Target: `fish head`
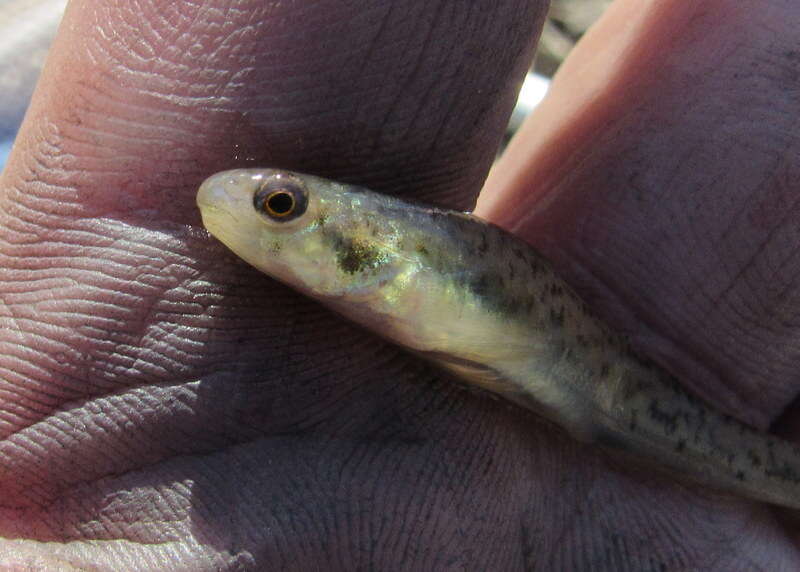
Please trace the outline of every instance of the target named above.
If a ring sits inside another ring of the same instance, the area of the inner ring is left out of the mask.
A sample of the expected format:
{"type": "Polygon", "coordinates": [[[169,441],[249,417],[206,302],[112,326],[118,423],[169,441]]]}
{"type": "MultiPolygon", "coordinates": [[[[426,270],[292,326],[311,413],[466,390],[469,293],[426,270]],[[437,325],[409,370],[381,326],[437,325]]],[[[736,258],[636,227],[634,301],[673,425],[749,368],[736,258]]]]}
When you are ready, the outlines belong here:
{"type": "Polygon", "coordinates": [[[206,229],[240,257],[263,272],[297,289],[318,297],[369,296],[396,277],[404,265],[396,244],[401,238],[399,230],[390,218],[380,215],[373,204],[382,197],[358,187],[333,182],[314,176],[276,169],[238,169],[215,174],[203,182],[197,194],[197,202],[206,229]]]}

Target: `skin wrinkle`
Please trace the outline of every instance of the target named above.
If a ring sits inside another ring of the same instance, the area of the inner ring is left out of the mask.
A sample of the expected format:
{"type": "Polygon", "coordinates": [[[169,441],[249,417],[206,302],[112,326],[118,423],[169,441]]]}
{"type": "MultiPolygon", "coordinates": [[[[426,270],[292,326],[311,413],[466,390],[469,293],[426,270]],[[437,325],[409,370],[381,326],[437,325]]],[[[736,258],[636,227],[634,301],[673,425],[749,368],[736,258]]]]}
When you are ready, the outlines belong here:
{"type": "MultiPolygon", "coordinates": [[[[439,19],[440,12],[446,3],[442,1],[437,1],[432,16],[429,21],[425,32],[421,39],[417,39],[418,48],[415,52],[413,64],[410,72],[406,75],[406,80],[409,84],[413,84],[420,79],[420,73],[424,64],[428,63],[422,55],[425,54],[434,36],[436,24],[439,19]]],[[[400,87],[385,113],[383,121],[376,130],[377,133],[383,134],[387,132],[387,126],[391,118],[395,115],[398,105],[402,100],[403,86],[400,87]]],[[[426,93],[421,94],[421,101],[418,101],[413,113],[411,117],[416,117],[422,104],[426,97],[426,93]]],[[[375,144],[375,149],[380,148],[381,143],[381,139],[376,139],[375,144]]],[[[437,62],[437,69],[441,66],[441,62],[437,62]]],[[[413,119],[409,124],[413,123],[413,119]]]]}
{"type": "MultiPolygon", "coordinates": [[[[145,463],[138,466],[136,470],[124,471],[118,471],[112,470],[106,473],[71,481],[62,485],[62,490],[57,496],[54,491],[48,495],[41,495],[45,498],[49,496],[51,500],[38,504],[39,508],[45,510],[62,501],[59,499],[67,498],[64,493],[70,489],[77,489],[83,486],[93,485],[104,478],[112,476],[118,479],[124,477],[128,474],[138,474],[152,464],[145,463]]],[[[201,457],[214,454],[210,452],[208,453],[195,453],[193,457],[201,457]]],[[[154,461],[152,465],[158,463],[158,461],[154,461]]]]}

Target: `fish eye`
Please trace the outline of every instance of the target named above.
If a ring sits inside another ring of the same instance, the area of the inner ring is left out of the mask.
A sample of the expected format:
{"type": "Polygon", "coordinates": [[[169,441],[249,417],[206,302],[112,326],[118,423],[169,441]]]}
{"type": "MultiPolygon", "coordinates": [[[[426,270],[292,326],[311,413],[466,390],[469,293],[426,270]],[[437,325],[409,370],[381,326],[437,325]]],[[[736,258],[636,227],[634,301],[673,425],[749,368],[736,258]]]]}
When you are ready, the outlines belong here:
{"type": "Polygon", "coordinates": [[[281,176],[276,176],[265,181],[253,196],[253,203],[256,210],[274,220],[280,222],[285,222],[297,218],[306,211],[308,200],[307,193],[301,184],[281,176]]]}

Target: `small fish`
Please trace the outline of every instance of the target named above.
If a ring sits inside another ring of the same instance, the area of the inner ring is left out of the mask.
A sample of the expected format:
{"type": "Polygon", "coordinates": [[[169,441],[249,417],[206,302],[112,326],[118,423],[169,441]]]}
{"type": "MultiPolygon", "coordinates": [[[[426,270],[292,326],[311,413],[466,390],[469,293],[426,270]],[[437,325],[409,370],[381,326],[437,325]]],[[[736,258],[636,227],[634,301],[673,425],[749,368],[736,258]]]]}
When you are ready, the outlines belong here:
{"type": "Polygon", "coordinates": [[[800,508],[800,448],[773,435],[762,433],[718,411],[689,393],[666,371],[632,351],[624,337],[607,328],[531,246],[496,226],[468,214],[413,204],[358,187],[307,175],[272,169],[241,169],[214,174],[201,185],[196,199],[206,228],[236,254],[260,270],[319,301],[370,330],[450,370],[467,382],[497,393],[555,422],[579,439],[626,452],[728,492],[787,507],[800,508]]]}

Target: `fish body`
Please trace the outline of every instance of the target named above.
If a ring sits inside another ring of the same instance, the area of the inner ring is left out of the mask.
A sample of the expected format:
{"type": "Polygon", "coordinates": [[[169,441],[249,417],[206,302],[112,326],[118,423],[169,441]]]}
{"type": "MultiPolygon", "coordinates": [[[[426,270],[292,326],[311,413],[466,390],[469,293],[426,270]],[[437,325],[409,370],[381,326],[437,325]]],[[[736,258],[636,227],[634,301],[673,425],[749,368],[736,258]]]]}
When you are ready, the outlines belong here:
{"type": "Polygon", "coordinates": [[[779,505],[800,509],[800,447],[755,429],[719,412],[687,392],[668,372],[632,351],[625,338],[604,325],[533,247],[496,226],[470,215],[406,202],[364,189],[307,175],[271,169],[244,169],[218,173],[202,183],[197,199],[205,227],[241,258],[273,277],[322,302],[353,321],[451,371],[467,382],[495,392],[557,423],[579,439],[621,450],[723,490],[779,505]]]}

